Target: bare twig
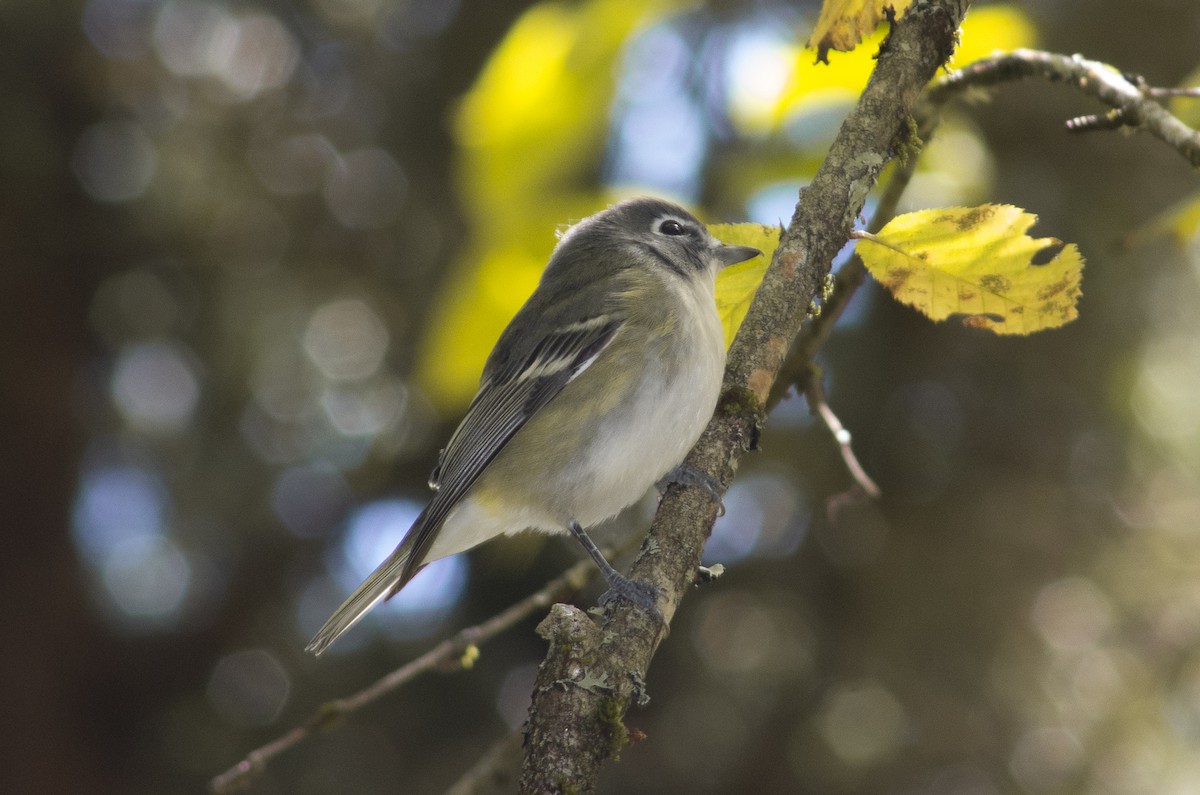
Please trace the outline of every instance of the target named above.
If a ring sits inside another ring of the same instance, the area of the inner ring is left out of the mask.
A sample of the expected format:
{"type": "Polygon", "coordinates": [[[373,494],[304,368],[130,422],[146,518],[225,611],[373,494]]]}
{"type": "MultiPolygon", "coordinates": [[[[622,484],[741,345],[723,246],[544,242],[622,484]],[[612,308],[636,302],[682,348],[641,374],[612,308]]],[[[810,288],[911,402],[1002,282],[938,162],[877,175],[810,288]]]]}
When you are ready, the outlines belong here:
{"type": "Polygon", "coordinates": [[[392,672],[356,694],[326,703],[300,725],[250,753],[232,768],[212,779],[209,790],[215,793],[230,793],[246,787],[252,779],[261,774],[270,760],[315,734],[331,726],[424,673],[443,668],[447,662],[454,660],[457,668],[463,666],[467,652],[491,639],[559,599],[582,588],[596,569],[590,561],[585,560],[578,563],[540,589],[484,622],[464,629],[434,647],[424,654],[392,672]]]}
{"type": "Polygon", "coordinates": [[[489,795],[489,793],[511,793],[514,787],[520,764],[520,753],[524,737],[524,732],[518,729],[509,733],[498,741],[468,770],[450,787],[445,791],[445,795],[489,795]]]}
{"type": "Polygon", "coordinates": [[[1159,97],[1174,95],[1195,95],[1195,89],[1158,89],[1147,86],[1142,78],[1124,74],[1105,64],[1076,55],[1069,56],[1030,49],[1020,49],[977,61],[940,79],[930,87],[927,96],[932,103],[939,105],[971,86],[990,86],[1003,82],[1030,77],[1038,77],[1054,82],[1062,82],[1114,108],[1107,114],[1070,120],[1068,128],[1076,131],[1104,129],[1126,126],[1147,131],[1175,149],[1195,167],[1200,167],[1200,133],[1189,127],[1154,100],[1159,97]]]}
{"type": "Polygon", "coordinates": [[[880,489],[865,471],[853,451],[851,444],[851,433],[844,426],[828,404],[824,391],[822,379],[815,372],[808,380],[806,395],[810,408],[819,415],[839,445],[844,463],[851,475],[862,490],[870,497],[876,499],[881,495],[880,489]]]}
{"type": "Polygon", "coordinates": [[[1147,87],[1144,92],[1149,96],[1155,98],[1170,98],[1177,97],[1200,98],[1200,87],[1177,88],[1167,87],[1147,87]]]}

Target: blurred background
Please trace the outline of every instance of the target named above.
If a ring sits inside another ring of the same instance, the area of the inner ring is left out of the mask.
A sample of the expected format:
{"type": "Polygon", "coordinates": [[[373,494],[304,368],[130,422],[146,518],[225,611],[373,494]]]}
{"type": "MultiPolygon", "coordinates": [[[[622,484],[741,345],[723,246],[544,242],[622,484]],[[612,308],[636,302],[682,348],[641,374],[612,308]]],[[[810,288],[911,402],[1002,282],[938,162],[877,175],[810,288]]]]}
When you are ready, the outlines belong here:
{"type": "MultiPolygon", "coordinates": [[[[804,44],[817,3],[452,0],[11,0],[0,7],[0,361],[6,522],[1,572],[0,791],[51,793],[189,793],[329,700],[358,690],[460,628],[486,619],[579,559],[569,541],[516,537],[437,564],[317,661],[301,651],[314,629],[399,539],[425,499],[428,470],[471,396],[486,351],[535,283],[559,227],[625,196],[651,192],[684,201],[710,221],[785,221],[871,67],[874,43],[819,68],[804,44]]],[[[649,736],[607,769],[601,792],[1181,793],[1200,793],[1200,237],[1194,231],[1198,178],[1181,157],[1147,135],[1064,133],[1063,120],[1101,108],[1065,88],[1026,81],[951,110],[901,209],[991,201],[1018,204],[1042,217],[1036,232],[1076,242],[1087,258],[1080,318],[1065,329],[1014,339],[928,321],[867,285],[821,355],[830,400],[885,495],[877,504],[854,499],[834,444],[797,398],[780,405],[733,487],[706,556],[729,573],[686,601],[647,678],[651,703],[628,718],[649,736]]],[[[530,620],[486,647],[472,671],[426,677],[274,762],[254,787],[258,793],[440,792],[522,720],[542,646],[530,620]]],[[[1083,53],[1167,86],[1197,82],[1200,9],[1189,1],[1033,0],[975,7],[958,64],[1001,46],[1083,53]]],[[[612,534],[645,529],[653,499],[611,527],[612,534]]]]}

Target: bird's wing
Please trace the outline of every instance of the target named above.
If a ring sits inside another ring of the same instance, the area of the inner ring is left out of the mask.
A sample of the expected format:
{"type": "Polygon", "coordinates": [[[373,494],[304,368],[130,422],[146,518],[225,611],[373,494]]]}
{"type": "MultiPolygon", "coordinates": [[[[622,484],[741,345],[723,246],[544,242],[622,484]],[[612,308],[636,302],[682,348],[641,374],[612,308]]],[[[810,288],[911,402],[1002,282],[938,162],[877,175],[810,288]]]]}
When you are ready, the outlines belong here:
{"type": "Polygon", "coordinates": [[[445,518],[513,435],[538,411],[593,362],[614,338],[623,321],[610,315],[599,315],[559,327],[554,333],[526,344],[526,350],[501,344],[487,364],[481,386],[458,429],[451,438],[429,481],[436,493],[397,548],[330,617],[306,648],[317,656],[375,605],[397,593],[418,571],[445,518]]]}
{"type": "MultiPolygon", "coordinates": [[[[567,385],[589,367],[616,336],[623,321],[610,315],[599,315],[563,326],[534,344],[527,353],[491,359],[485,371],[483,381],[462,422],[451,438],[430,478],[430,483],[437,491],[419,528],[414,528],[413,551],[407,568],[414,573],[448,513],[462,498],[488,465],[521,427],[567,385]]],[[[402,577],[397,590],[409,577],[402,577]]]]}

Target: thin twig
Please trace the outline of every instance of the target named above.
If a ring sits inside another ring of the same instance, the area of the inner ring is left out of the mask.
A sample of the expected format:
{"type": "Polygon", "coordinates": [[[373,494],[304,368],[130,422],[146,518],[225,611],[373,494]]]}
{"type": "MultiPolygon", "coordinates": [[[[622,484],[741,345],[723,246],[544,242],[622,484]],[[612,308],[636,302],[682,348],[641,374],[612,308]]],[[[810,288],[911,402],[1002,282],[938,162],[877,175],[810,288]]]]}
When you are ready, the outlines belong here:
{"type": "Polygon", "coordinates": [[[817,413],[830,431],[839,446],[843,460],[852,477],[864,492],[873,499],[878,499],[881,495],[880,489],[863,468],[852,449],[852,439],[850,431],[846,429],[829,405],[825,395],[822,380],[815,372],[808,380],[808,385],[805,393],[811,410],[817,413]]]}
{"type": "Polygon", "coordinates": [[[540,589],[482,623],[462,630],[438,644],[424,654],[390,673],[356,694],[325,703],[303,723],[276,739],[251,752],[233,767],[211,780],[210,791],[221,795],[244,788],[263,771],[269,761],[313,735],[331,726],[424,673],[442,668],[447,661],[458,659],[457,666],[462,666],[465,652],[493,638],[538,611],[543,610],[556,601],[582,588],[595,570],[594,564],[585,560],[578,563],[540,589]]]}
{"type": "Polygon", "coordinates": [[[498,741],[468,770],[452,785],[445,791],[445,795],[483,795],[494,792],[509,793],[513,790],[519,770],[520,756],[524,735],[522,730],[516,729],[498,741]]]}
{"type": "Polygon", "coordinates": [[[1039,77],[1052,82],[1061,82],[1110,106],[1115,111],[1088,118],[1092,121],[1072,120],[1071,130],[1103,129],[1124,126],[1145,130],[1175,149],[1195,167],[1200,167],[1200,133],[1188,126],[1155,101],[1159,97],[1177,95],[1196,96],[1196,89],[1159,89],[1150,87],[1138,76],[1124,74],[1106,64],[1076,55],[1069,56],[1031,49],[1020,49],[977,61],[934,82],[927,91],[927,98],[939,106],[971,86],[991,86],[1003,82],[1030,77],[1039,77]]]}
{"type": "Polygon", "coordinates": [[[1175,88],[1169,87],[1150,87],[1145,89],[1145,93],[1149,96],[1155,98],[1171,98],[1175,97],[1200,98],[1200,87],[1175,88]]]}

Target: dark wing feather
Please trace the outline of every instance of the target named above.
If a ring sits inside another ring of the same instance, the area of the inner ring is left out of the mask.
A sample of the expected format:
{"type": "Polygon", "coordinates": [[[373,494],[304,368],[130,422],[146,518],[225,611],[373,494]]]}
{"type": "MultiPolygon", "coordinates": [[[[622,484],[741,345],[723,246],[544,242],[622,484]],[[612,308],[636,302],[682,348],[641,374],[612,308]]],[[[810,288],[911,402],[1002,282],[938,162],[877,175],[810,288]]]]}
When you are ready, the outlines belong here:
{"type": "Polygon", "coordinates": [[[392,593],[398,591],[418,570],[442,523],[450,511],[462,498],[487,466],[524,424],[592,363],[616,335],[622,321],[610,316],[598,316],[565,327],[539,341],[527,356],[490,361],[481,386],[461,423],[447,445],[431,478],[437,492],[411,534],[412,552],[392,593]]]}

